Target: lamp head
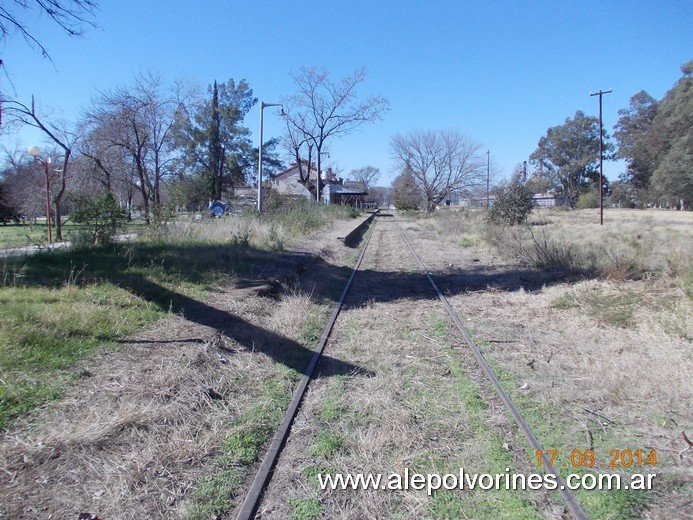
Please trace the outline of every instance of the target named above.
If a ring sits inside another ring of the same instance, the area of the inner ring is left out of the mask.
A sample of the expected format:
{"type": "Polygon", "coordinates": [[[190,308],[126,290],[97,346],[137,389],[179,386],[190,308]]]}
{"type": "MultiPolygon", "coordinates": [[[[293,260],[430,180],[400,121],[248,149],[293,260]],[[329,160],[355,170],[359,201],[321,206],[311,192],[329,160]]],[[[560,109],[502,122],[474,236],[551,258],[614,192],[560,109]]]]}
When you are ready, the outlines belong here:
{"type": "Polygon", "coordinates": [[[36,145],[28,147],[27,152],[30,155],[36,158],[37,157],[40,155],[40,148],[37,146],[36,145]]]}

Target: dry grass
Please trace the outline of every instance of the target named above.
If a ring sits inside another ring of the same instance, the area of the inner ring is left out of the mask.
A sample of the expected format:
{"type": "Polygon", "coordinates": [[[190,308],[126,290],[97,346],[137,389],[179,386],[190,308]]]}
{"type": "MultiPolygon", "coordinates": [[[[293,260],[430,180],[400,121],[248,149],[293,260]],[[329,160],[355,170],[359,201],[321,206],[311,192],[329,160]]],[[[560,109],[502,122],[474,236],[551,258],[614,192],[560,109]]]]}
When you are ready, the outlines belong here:
{"type": "MultiPolygon", "coordinates": [[[[493,258],[495,249],[478,250],[485,268],[478,271],[450,266],[455,250],[442,243],[435,254],[424,254],[427,263],[437,274],[443,289],[454,287],[455,274],[478,277],[482,281],[465,292],[450,294],[452,302],[482,345],[484,351],[545,447],[555,449],[565,462],[573,449],[595,449],[601,472],[657,472],[655,491],[649,494],[615,494],[608,496],[585,491],[578,495],[592,517],[678,518],[690,504],[693,454],[682,432],[690,439],[693,426],[693,364],[690,357],[693,334],[693,305],[690,274],[693,263],[692,213],[612,210],[605,212],[605,226],[599,226],[596,211],[546,211],[534,216],[533,232],[545,229],[548,237],[560,237],[560,243],[583,257],[600,250],[604,255],[603,263],[595,263],[595,278],[569,283],[569,279],[553,276],[538,284],[527,273],[518,285],[511,271],[521,269],[493,258]],[[657,467],[609,468],[610,450],[658,450],[657,467]],[[484,269],[493,276],[482,277],[484,269]]],[[[469,258],[464,248],[456,253],[459,258],[469,258]]]]}
{"type": "Polygon", "coordinates": [[[536,212],[530,221],[548,232],[559,236],[566,242],[574,245],[601,270],[606,277],[623,279],[629,270],[634,273],[684,277],[690,274],[693,255],[693,212],[611,209],[604,212],[604,226],[599,225],[598,210],[564,211],[543,209],[536,212]]]}
{"type": "Polygon", "coordinates": [[[271,251],[281,251],[292,246],[295,239],[307,235],[323,235],[319,232],[334,225],[339,225],[340,221],[350,222],[351,229],[356,228],[355,220],[362,216],[354,208],[339,206],[316,206],[305,201],[292,201],[287,205],[266,209],[264,215],[258,215],[255,211],[251,210],[241,215],[231,215],[218,220],[214,219],[208,220],[171,223],[162,235],[168,240],[175,242],[188,242],[217,244],[230,242],[235,245],[248,246],[271,251]]]}
{"type": "MultiPolygon", "coordinates": [[[[205,518],[231,509],[244,490],[257,456],[279,420],[311,346],[316,323],[323,321],[326,306],[320,299],[330,291],[320,285],[322,271],[333,272],[329,280],[333,284],[341,277],[341,267],[354,253],[334,238],[343,232],[329,228],[314,234],[288,266],[267,259],[252,268],[262,278],[219,288],[177,316],[171,315],[153,328],[123,340],[124,348],[90,357],[74,368],[80,379],[61,399],[13,422],[3,434],[0,452],[0,518],[75,518],[81,513],[93,513],[105,518],[205,518]],[[321,268],[315,273],[294,262],[296,257],[321,268]],[[271,288],[266,297],[257,297],[264,288],[271,288]]],[[[222,240],[231,229],[211,223],[209,241],[222,240]]],[[[294,237],[286,237],[286,244],[300,242],[294,237]]],[[[355,221],[344,221],[341,225],[353,227],[355,221]]]]}
{"type": "MultiPolygon", "coordinates": [[[[611,449],[658,451],[658,467],[635,468],[631,471],[658,472],[657,485],[653,494],[645,500],[651,518],[671,518],[690,498],[690,489],[683,483],[692,481],[691,454],[681,432],[690,432],[693,422],[691,385],[693,366],[690,360],[693,307],[679,288],[663,285],[648,288],[644,282],[621,282],[618,288],[609,282],[589,281],[570,286],[558,285],[536,293],[520,291],[509,293],[480,292],[455,299],[455,304],[461,311],[482,307],[486,314],[470,324],[477,335],[487,342],[486,354],[510,376],[510,393],[520,399],[531,426],[544,436],[543,444],[557,450],[565,461],[573,449],[595,449],[602,472],[615,471],[606,467],[611,449]],[[630,290],[639,299],[628,322],[608,323],[598,309],[590,308],[591,293],[618,294],[630,290]],[[575,305],[565,308],[566,294],[574,296],[575,305]]],[[[610,508],[606,507],[599,514],[609,513],[610,508]]]]}
{"type": "MultiPolygon", "coordinates": [[[[194,316],[174,316],[133,338],[129,348],[91,358],[80,365],[81,379],[66,398],[12,424],[0,448],[0,518],[76,518],[80,512],[93,512],[105,518],[205,518],[234,506],[243,495],[263,442],[254,435],[269,436],[298,375],[281,352],[288,344],[311,345],[335,289],[340,290],[345,266],[355,254],[334,239],[345,234],[333,227],[332,232],[293,241],[291,248],[315,254],[294,280],[277,266],[257,265],[258,281],[281,289],[263,298],[249,288],[220,287],[203,305],[220,313],[219,326],[194,316]]],[[[569,283],[543,278],[497,257],[485,241],[482,214],[466,211],[404,224],[411,240],[475,336],[546,448],[555,448],[564,461],[573,449],[596,449],[601,463],[611,449],[658,449],[656,489],[650,495],[581,493],[580,498],[592,518],[679,518],[690,502],[691,454],[681,434],[693,428],[690,354],[693,308],[681,266],[690,265],[690,228],[681,214],[670,214],[673,221],[631,222],[629,212],[609,231],[643,244],[641,254],[658,275],[634,280],[614,276],[569,283]]],[[[318,471],[381,472],[456,472],[461,467],[473,472],[534,472],[533,457],[450,329],[432,293],[391,230],[373,235],[374,252],[355,281],[354,296],[338,322],[317,380],[312,385],[260,512],[262,518],[477,517],[561,517],[562,505],[553,495],[491,492],[439,493],[429,498],[423,491],[320,492],[315,480],[318,471]]],[[[589,212],[539,214],[546,229],[602,245],[608,242],[606,225],[583,234],[578,220],[594,218],[589,212]]],[[[210,225],[215,240],[245,236],[245,228],[210,225]]],[[[269,228],[258,222],[249,237],[269,236],[269,228]]],[[[637,219],[650,212],[634,212],[637,219]]]]}
{"type": "MultiPolygon", "coordinates": [[[[133,344],[126,353],[116,352],[90,359],[82,368],[83,380],[65,399],[45,412],[16,423],[3,442],[2,455],[5,472],[2,483],[5,497],[4,512],[10,518],[29,518],[51,514],[60,518],[75,517],[81,512],[95,512],[109,518],[164,518],[183,515],[186,499],[209,470],[209,463],[220,454],[220,446],[228,434],[228,422],[251,406],[260,388],[255,381],[273,377],[274,367],[270,360],[234,345],[232,339],[180,318],[171,318],[140,337],[132,339],[133,344]]],[[[245,313],[266,314],[271,303],[258,299],[245,313]]]]}
{"type": "Polygon", "coordinates": [[[515,459],[516,440],[506,418],[495,410],[497,405],[491,392],[480,395],[477,367],[461,362],[438,302],[426,279],[419,275],[391,224],[380,220],[371,239],[372,248],[354,282],[353,293],[337,323],[326,353],[362,367],[360,372],[336,376],[330,362],[321,364],[319,377],[311,385],[258,514],[262,518],[429,518],[486,517],[493,514],[507,518],[537,518],[540,510],[552,515],[561,514],[554,504],[534,494],[496,492],[440,492],[430,497],[423,491],[320,491],[316,474],[341,472],[403,475],[406,467],[416,473],[458,473],[461,467],[473,472],[504,472],[506,467],[530,471],[525,462],[515,459]]]}

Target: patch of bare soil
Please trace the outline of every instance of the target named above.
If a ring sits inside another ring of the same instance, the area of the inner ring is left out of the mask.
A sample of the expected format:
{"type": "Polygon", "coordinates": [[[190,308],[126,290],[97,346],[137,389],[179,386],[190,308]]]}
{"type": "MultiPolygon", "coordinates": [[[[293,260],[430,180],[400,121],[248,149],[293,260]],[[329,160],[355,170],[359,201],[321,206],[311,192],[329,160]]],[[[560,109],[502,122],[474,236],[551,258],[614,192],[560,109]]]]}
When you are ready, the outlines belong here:
{"type": "MultiPolygon", "coordinates": [[[[328,273],[337,279],[343,262],[348,262],[354,252],[335,240],[352,221],[305,240],[299,252],[278,253],[275,261],[257,266],[258,278],[241,280],[212,294],[206,302],[189,299],[181,315],[171,315],[152,328],[122,341],[121,347],[84,360],[75,370],[78,379],[62,399],[13,422],[3,434],[0,450],[0,518],[15,519],[76,518],[86,512],[104,519],[178,518],[184,513],[187,501],[204,476],[214,473],[213,461],[219,454],[231,421],[254,403],[262,389],[261,382],[270,375],[278,362],[302,371],[301,361],[309,350],[296,340],[313,306],[309,293],[324,294],[321,284],[328,273]]],[[[237,489],[229,489],[231,495],[243,492],[237,489]]]]}

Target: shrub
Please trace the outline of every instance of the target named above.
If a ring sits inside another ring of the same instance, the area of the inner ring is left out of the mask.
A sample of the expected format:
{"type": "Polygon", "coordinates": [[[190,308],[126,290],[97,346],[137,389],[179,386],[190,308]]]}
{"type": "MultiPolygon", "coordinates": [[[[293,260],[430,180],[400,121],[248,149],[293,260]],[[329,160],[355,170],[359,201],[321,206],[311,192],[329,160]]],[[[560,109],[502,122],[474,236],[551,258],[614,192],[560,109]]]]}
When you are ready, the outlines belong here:
{"type": "Polygon", "coordinates": [[[593,189],[580,195],[575,208],[580,209],[599,208],[600,201],[599,200],[599,194],[598,190],[593,189]]]}
{"type": "Polygon", "coordinates": [[[97,198],[92,200],[84,198],[76,199],[76,209],[72,217],[75,222],[79,223],[86,224],[91,235],[91,244],[108,243],[116,233],[118,228],[124,224],[126,217],[125,213],[120,207],[113,194],[107,191],[103,193],[97,198]]]}
{"type": "Polygon", "coordinates": [[[524,224],[534,208],[533,196],[532,192],[522,184],[514,183],[501,189],[497,195],[494,203],[490,210],[489,217],[492,222],[497,223],[504,223],[510,225],[524,224]]]}
{"type": "Polygon", "coordinates": [[[393,202],[397,210],[417,210],[421,208],[422,202],[422,194],[412,174],[405,172],[396,178],[393,184],[393,202]]]}

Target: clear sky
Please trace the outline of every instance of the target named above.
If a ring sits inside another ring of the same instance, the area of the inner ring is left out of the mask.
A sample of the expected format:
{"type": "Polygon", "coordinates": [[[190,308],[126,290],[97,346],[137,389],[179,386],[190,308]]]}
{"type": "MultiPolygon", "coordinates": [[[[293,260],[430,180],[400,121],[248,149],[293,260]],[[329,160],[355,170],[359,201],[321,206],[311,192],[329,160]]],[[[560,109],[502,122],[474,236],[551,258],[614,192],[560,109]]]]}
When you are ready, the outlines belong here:
{"type": "MultiPolygon", "coordinates": [[[[184,78],[205,87],[214,81],[246,79],[260,101],[276,103],[296,90],[289,74],[304,66],[326,67],[336,80],[365,65],[369,72],[360,94],[380,93],[389,99],[391,109],[378,121],[329,144],[330,159],[347,177],[350,170],[368,165],[382,169],[380,184],[386,185],[395,177],[389,149],[390,137],[416,129],[458,129],[480,143],[505,178],[536,149],[537,143],[549,127],[559,125],[578,110],[598,116],[598,101],[590,92],[613,89],[604,99],[604,123],[610,134],[618,117],[617,110],[628,106],[630,96],[642,89],[660,100],[681,76],[680,66],[693,58],[693,0],[574,1],[358,0],[101,0],[96,24],[83,38],[70,38],[43,18],[31,14],[24,21],[50,52],[53,62],[43,58],[17,35],[0,44],[0,57],[6,66],[0,78],[2,92],[28,104],[33,93],[39,105],[73,122],[97,93],[133,83],[134,76],[150,69],[171,81],[184,78]]],[[[283,124],[271,109],[265,109],[264,139],[281,134],[283,124]]],[[[35,137],[27,134],[2,139],[6,147],[34,145],[35,137]]],[[[259,130],[259,107],[250,112],[245,121],[256,141],[259,130]]],[[[607,176],[615,180],[623,164],[604,164],[607,176]]]]}

